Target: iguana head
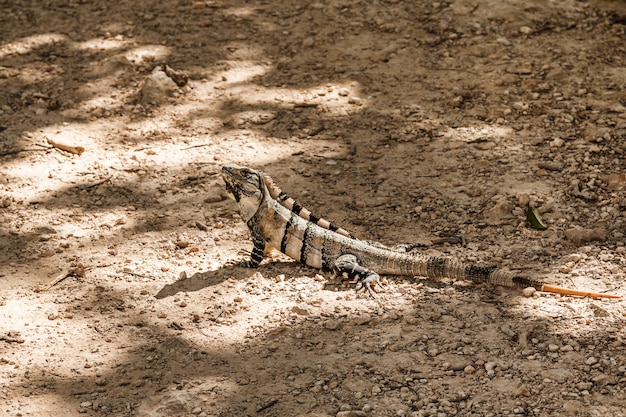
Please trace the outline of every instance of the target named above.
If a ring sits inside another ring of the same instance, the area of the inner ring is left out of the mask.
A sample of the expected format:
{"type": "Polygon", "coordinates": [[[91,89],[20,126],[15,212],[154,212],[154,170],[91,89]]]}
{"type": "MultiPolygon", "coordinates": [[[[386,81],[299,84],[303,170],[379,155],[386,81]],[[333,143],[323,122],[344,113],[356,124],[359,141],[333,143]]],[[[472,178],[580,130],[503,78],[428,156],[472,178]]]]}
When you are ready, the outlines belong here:
{"type": "Polygon", "coordinates": [[[240,214],[243,220],[247,222],[257,212],[265,197],[265,193],[267,192],[262,173],[253,169],[232,164],[222,166],[222,176],[225,182],[227,193],[233,197],[238,205],[240,214]]]}

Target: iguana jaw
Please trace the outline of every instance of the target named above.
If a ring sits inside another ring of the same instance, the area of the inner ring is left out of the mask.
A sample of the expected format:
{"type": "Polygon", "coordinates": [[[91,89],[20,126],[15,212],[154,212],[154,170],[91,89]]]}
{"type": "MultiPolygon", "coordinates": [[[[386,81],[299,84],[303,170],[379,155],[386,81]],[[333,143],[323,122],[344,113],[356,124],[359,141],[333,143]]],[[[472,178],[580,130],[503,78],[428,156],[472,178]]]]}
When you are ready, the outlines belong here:
{"type": "Polygon", "coordinates": [[[227,193],[237,202],[242,219],[246,222],[251,219],[258,210],[264,199],[265,184],[263,179],[258,172],[233,164],[222,166],[222,176],[225,182],[227,193]]]}

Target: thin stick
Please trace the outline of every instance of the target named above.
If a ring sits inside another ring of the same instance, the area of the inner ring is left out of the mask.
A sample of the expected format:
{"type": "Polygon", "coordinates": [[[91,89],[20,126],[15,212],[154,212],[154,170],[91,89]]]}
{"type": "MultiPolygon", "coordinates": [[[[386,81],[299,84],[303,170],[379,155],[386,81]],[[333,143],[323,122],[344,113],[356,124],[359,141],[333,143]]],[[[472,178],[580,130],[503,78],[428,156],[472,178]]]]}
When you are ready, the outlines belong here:
{"type": "Polygon", "coordinates": [[[60,274],[50,282],[47,286],[40,289],[36,292],[44,292],[48,290],[72,274],[72,269],[65,271],[60,274]]]}
{"type": "Polygon", "coordinates": [[[465,72],[474,75],[479,75],[478,73],[473,71],[459,68],[446,67],[442,67],[432,66],[430,67],[425,67],[428,69],[442,71],[452,71],[465,72]]]}
{"type": "Polygon", "coordinates": [[[278,403],[278,400],[274,399],[276,400],[272,400],[265,404],[256,410],[257,413],[259,413],[273,406],[277,403],[278,403]]]}
{"type": "Polygon", "coordinates": [[[621,296],[609,294],[598,293],[586,291],[575,290],[544,284],[540,291],[552,293],[567,295],[572,295],[585,297],[598,298],[615,298],[619,299],[621,296]]]}
{"type": "Polygon", "coordinates": [[[293,107],[296,108],[314,108],[319,106],[321,104],[317,103],[310,103],[302,102],[300,103],[293,103],[293,107]]]}
{"type": "Polygon", "coordinates": [[[184,148],[180,149],[183,150],[187,150],[189,149],[203,147],[210,146],[213,144],[197,144],[199,145],[194,145],[184,148]]]}
{"type": "Polygon", "coordinates": [[[79,146],[72,146],[59,143],[52,140],[53,139],[46,138],[47,142],[54,147],[73,154],[81,155],[85,150],[83,147],[79,146]]]}
{"type": "Polygon", "coordinates": [[[81,267],[73,267],[64,272],[60,274],[49,284],[45,287],[38,289],[37,292],[44,292],[48,290],[65,279],[70,276],[74,276],[84,278],[85,274],[85,270],[93,268],[88,266],[87,268],[81,267]]]}
{"type": "Polygon", "coordinates": [[[98,182],[88,185],[84,186],[83,189],[87,190],[98,186],[107,182],[111,179],[111,176],[109,176],[104,179],[98,182]]]}

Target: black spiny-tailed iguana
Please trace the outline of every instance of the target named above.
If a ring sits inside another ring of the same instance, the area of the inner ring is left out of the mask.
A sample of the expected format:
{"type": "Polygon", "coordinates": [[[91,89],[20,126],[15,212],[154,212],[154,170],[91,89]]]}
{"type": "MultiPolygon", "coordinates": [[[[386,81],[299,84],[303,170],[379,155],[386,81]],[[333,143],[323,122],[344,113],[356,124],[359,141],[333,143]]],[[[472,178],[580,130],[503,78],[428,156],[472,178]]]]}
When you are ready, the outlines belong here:
{"type": "Polygon", "coordinates": [[[274,247],[295,260],[312,267],[336,272],[347,276],[357,282],[357,289],[365,287],[373,297],[372,287],[380,284],[380,275],[420,276],[434,278],[449,278],[516,288],[533,287],[540,291],[598,298],[620,298],[619,296],[557,287],[503,270],[466,264],[442,258],[399,252],[353,238],[349,233],[312,214],[283,193],[268,176],[257,170],[235,165],[226,165],[221,169],[227,192],[237,201],[240,214],[251,232],[254,246],[250,259],[241,265],[248,267],[257,267],[266,253],[274,247]]]}

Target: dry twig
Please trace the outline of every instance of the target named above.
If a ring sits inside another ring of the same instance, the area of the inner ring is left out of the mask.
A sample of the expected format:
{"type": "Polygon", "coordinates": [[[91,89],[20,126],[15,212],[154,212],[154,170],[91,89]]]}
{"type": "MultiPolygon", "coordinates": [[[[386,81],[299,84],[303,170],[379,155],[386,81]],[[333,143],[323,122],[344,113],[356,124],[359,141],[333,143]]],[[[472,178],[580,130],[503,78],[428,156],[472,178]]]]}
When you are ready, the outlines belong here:
{"type": "Polygon", "coordinates": [[[85,276],[85,269],[80,267],[74,267],[76,268],[71,268],[63,272],[55,277],[48,285],[37,290],[37,292],[44,292],[48,290],[66,278],[70,276],[74,276],[83,277],[85,276]]]}
{"type": "Polygon", "coordinates": [[[52,140],[53,139],[46,138],[48,143],[52,146],[58,149],[74,154],[81,155],[85,150],[83,147],[79,146],[72,146],[59,143],[52,140]]]}

